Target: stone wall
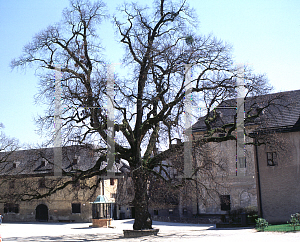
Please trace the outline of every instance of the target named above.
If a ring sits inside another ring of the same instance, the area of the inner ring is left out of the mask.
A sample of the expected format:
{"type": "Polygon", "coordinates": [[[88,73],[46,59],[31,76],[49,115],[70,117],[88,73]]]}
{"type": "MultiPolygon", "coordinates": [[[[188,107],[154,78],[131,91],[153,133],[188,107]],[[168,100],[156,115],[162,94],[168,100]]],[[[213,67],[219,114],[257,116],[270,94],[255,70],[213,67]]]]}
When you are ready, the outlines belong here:
{"type": "Polygon", "coordinates": [[[284,133],[278,134],[285,144],[280,144],[284,147],[279,147],[280,143],[274,147],[262,145],[258,149],[259,170],[260,174],[262,201],[262,207],[263,217],[270,223],[285,223],[290,220],[290,215],[300,211],[300,156],[300,132],[292,132],[288,133],[284,133]],[[268,166],[267,161],[267,152],[276,152],[277,156],[275,159],[276,165],[274,166],[268,166]]]}
{"type": "MultiPolygon", "coordinates": [[[[92,195],[91,191],[88,189],[75,188],[71,185],[69,189],[67,188],[58,192],[54,194],[49,197],[43,199],[33,200],[29,202],[14,202],[19,205],[19,210],[17,213],[13,212],[5,211],[4,207],[5,203],[0,203],[0,212],[4,217],[5,221],[14,221],[16,222],[21,221],[25,221],[32,222],[37,220],[37,210],[39,205],[43,205],[46,211],[42,211],[48,213],[47,217],[48,221],[52,222],[56,222],[60,221],[65,222],[92,222],[92,206],[89,202],[93,202],[96,198],[102,191],[102,187],[99,188],[99,193],[92,195]],[[72,213],[72,204],[80,204],[80,211],[74,211],[77,213],[72,213]]],[[[114,181],[114,185],[110,185],[110,179],[104,179],[104,186],[105,196],[114,202],[114,196],[110,194],[115,194],[117,185],[117,180],[114,181]]],[[[31,179],[32,184],[38,183],[38,178],[26,178],[31,179]]]]}

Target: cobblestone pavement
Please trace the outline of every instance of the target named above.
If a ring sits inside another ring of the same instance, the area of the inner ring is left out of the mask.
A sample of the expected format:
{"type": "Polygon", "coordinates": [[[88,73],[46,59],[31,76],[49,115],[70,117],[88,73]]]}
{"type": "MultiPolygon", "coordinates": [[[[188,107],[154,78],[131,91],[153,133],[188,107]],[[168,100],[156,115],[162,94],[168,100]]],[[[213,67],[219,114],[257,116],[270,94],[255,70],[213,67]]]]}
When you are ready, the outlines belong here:
{"type": "Polygon", "coordinates": [[[178,242],[182,242],[186,241],[191,242],[197,241],[222,242],[232,241],[253,242],[265,241],[280,242],[289,242],[300,241],[300,232],[292,233],[258,232],[254,229],[247,228],[237,229],[216,229],[214,225],[199,225],[158,222],[153,221],[153,227],[160,230],[157,236],[150,236],[135,238],[123,238],[123,229],[132,229],[133,219],[128,220],[115,220],[112,224],[116,228],[90,228],[88,223],[71,223],[67,224],[59,223],[3,223],[0,227],[0,232],[3,242],[7,241],[26,242],[36,241],[45,242],[55,241],[78,242],[83,241],[87,242],[91,241],[112,242],[110,241],[127,242],[178,242]]]}

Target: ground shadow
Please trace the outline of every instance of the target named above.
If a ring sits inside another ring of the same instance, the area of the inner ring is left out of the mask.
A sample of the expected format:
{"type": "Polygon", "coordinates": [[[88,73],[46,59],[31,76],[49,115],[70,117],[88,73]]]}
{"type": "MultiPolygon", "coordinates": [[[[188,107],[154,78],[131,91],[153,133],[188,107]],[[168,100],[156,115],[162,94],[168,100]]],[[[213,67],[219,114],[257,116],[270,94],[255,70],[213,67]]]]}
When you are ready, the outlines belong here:
{"type": "Polygon", "coordinates": [[[84,229],[93,229],[93,227],[79,227],[75,228],[70,228],[73,229],[81,229],[79,230],[84,229]]]}
{"type": "Polygon", "coordinates": [[[215,224],[195,224],[183,223],[169,222],[153,221],[153,225],[162,226],[172,226],[189,227],[215,227],[215,224]]]}
{"type": "Polygon", "coordinates": [[[112,220],[112,222],[117,221],[122,223],[123,224],[133,224],[134,223],[134,219],[126,219],[124,220],[112,220]]]}
{"type": "Polygon", "coordinates": [[[211,228],[206,229],[209,230],[243,230],[248,229],[246,230],[256,229],[253,227],[237,227],[223,228],[216,228],[216,226],[215,226],[211,228]]]}
{"type": "Polygon", "coordinates": [[[18,242],[25,242],[23,241],[30,242],[37,241],[42,242],[46,242],[55,241],[60,242],[64,241],[81,242],[86,242],[108,240],[116,240],[125,239],[123,235],[116,235],[118,234],[112,235],[102,235],[96,234],[98,235],[92,234],[87,234],[83,235],[74,235],[54,236],[42,236],[22,237],[16,237],[4,238],[3,237],[4,241],[18,242]]]}
{"type": "MultiPolygon", "coordinates": [[[[216,225],[214,224],[198,224],[182,223],[170,222],[154,221],[153,219],[152,225],[155,226],[174,226],[189,227],[193,226],[198,227],[211,227],[216,225]]],[[[123,224],[132,224],[134,223],[134,219],[128,219],[124,220],[116,220],[114,221],[119,221],[123,224]]]]}

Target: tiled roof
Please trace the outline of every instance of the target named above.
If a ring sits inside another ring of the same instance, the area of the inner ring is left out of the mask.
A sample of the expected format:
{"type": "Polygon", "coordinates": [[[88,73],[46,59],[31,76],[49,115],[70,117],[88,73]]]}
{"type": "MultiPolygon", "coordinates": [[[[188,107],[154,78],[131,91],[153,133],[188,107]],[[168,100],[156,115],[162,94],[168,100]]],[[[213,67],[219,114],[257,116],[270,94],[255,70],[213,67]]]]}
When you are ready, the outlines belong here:
{"type": "MultiPolygon", "coordinates": [[[[46,175],[53,174],[54,150],[53,148],[45,148],[43,149],[39,149],[21,150],[13,152],[6,161],[0,163],[0,175],[24,175],[41,176],[46,175]]],[[[62,148],[62,152],[63,156],[62,161],[62,167],[64,171],[69,172],[80,170],[84,171],[89,169],[93,167],[97,160],[98,156],[92,150],[82,146],[69,146],[62,148]],[[77,158],[77,160],[73,159],[77,158]]],[[[123,165],[116,163],[113,167],[113,172],[120,173],[120,169],[123,165]]],[[[101,169],[105,168],[106,164],[104,162],[100,167],[101,169]]],[[[5,155],[5,153],[0,153],[0,158],[5,155]]]]}
{"type": "MultiPolygon", "coordinates": [[[[262,108],[267,106],[263,112],[259,117],[252,120],[246,123],[245,122],[245,126],[254,125],[258,125],[260,129],[280,128],[295,127],[300,127],[300,90],[291,91],[283,92],[252,97],[247,97],[245,101],[245,115],[252,109],[252,111],[248,114],[252,115],[257,113],[257,108],[262,108]]],[[[211,124],[212,128],[219,127],[225,124],[233,123],[236,112],[236,99],[231,99],[222,102],[216,109],[217,113],[217,119],[211,124]],[[234,108],[227,108],[232,107],[234,108]]],[[[206,117],[200,117],[196,123],[192,127],[193,132],[205,131],[207,129],[204,121],[206,117]]]]}

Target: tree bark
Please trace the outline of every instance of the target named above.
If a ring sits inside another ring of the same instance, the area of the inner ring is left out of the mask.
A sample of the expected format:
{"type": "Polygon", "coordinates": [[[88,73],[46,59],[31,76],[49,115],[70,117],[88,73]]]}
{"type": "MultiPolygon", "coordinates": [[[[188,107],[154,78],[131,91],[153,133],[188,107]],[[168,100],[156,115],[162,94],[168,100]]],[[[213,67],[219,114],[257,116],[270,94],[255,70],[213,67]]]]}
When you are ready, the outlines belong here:
{"type": "Polygon", "coordinates": [[[136,214],[134,223],[133,228],[134,230],[151,229],[152,229],[152,221],[150,213],[148,211],[148,202],[149,198],[147,192],[147,187],[148,175],[146,171],[141,168],[137,168],[133,173],[133,179],[135,191],[135,195],[133,203],[135,207],[135,212],[136,214]]]}

